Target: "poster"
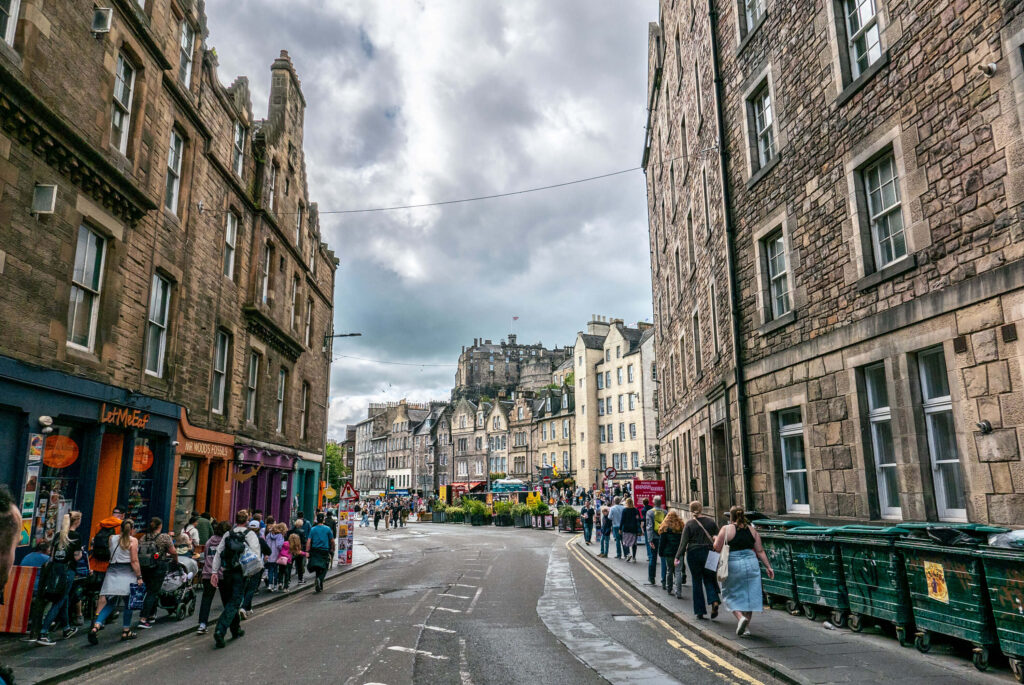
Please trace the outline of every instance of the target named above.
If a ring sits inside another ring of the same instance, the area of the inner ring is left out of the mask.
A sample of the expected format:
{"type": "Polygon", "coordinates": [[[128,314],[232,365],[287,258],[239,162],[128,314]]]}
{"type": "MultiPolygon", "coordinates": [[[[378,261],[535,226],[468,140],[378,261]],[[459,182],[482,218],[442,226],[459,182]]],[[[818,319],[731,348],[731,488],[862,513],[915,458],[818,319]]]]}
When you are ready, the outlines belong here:
{"type": "Polygon", "coordinates": [[[924,567],[928,596],[932,599],[947,604],[949,603],[948,590],[944,574],[944,567],[940,563],[925,561],[924,567]]]}
{"type": "Polygon", "coordinates": [[[659,496],[662,502],[665,502],[665,493],[666,489],[664,480],[644,480],[634,479],[632,488],[634,501],[639,506],[645,499],[653,504],[654,497],[659,496]]]}
{"type": "Polygon", "coordinates": [[[353,509],[339,511],[339,520],[337,546],[338,562],[339,565],[351,565],[352,561],[352,550],[354,539],[354,530],[356,523],[356,515],[353,509]]]}
{"type": "Polygon", "coordinates": [[[32,433],[30,436],[29,441],[28,462],[31,464],[41,461],[42,457],[44,440],[42,434],[32,433]]]}

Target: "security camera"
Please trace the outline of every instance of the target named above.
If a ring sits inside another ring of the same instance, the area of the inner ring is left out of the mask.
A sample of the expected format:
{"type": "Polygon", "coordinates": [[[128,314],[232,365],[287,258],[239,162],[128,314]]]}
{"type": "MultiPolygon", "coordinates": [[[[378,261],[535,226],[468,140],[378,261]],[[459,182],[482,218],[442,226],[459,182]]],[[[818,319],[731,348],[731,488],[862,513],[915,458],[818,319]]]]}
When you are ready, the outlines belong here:
{"type": "Polygon", "coordinates": [[[989,77],[993,77],[997,72],[997,63],[986,63],[978,66],[979,71],[980,71],[989,77]]]}
{"type": "Polygon", "coordinates": [[[993,428],[989,420],[983,420],[975,423],[982,434],[985,435],[992,433],[993,428]]]}
{"type": "Polygon", "coordinates": [[[175,440],[170,443],[172,447],[176,447],[180,444],[179,441],[175,440]]]}

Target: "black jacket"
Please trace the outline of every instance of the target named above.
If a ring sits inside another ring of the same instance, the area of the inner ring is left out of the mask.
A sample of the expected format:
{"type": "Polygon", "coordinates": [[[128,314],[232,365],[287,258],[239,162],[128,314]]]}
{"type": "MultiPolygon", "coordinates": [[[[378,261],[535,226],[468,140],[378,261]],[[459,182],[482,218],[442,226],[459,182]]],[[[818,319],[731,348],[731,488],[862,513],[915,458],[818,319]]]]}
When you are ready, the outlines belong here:
{"type": "Polygon", "coordinates": [[[658,555],[664,557],[674,557],[680,543],[682,536],[682,532],[675,532],[670,530],[660,533],[658,555]]]}
{"type": "Polygon", "coordinates": [[[624,508],[622,513],[621,526],[622,533],[631,533],[635,535],[640,535],[640,512],[635,508],[624,508]]]}

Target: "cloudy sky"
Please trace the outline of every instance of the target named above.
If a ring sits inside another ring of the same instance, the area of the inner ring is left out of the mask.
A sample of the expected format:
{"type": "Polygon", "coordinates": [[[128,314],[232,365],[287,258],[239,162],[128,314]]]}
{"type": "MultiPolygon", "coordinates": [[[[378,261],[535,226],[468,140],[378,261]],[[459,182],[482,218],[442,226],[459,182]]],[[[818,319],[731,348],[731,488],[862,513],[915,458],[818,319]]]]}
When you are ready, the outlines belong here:
{"type": "Polygon", "coordinates": [[[305,142],[311,199],[320,205],[323,235],[341,261],[334,298],[336,332],[361,332],[363,337],[337,340],[332,375],[329,436],[343,437],[345,425],[364,418],[367,401],[447,399],[460,349],[477,337],[501,339],[512,329],[522,342],[542,342],[549,347],[571,344],[593,312],[635,321],[651,317],[648,243],[643,174],[639,171],[569,187],[498,199],[403,211],[331,215],[322,212],[446,201],[544,186],[636,167],[641,159],[645,116],[647,24],[657,16],[657,1],[516,0],[207,0],[211,46],[217,48],[220,79],[228,84],[238,75],[248,75],[257,118],[266,111],[270,64],[281,49],[288,49],[301,79],[307,103],[305,142]],[[381,364],[351,357],[408,364],[381,364]]]}

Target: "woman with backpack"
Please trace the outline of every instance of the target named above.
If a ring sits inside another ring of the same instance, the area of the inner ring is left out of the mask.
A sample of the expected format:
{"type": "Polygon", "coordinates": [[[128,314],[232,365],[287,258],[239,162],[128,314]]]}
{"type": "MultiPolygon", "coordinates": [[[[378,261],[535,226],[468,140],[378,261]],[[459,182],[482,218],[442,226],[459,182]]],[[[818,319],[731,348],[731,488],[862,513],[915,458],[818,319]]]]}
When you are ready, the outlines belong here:
{"type": "Polygon", "coordinates": [[[176,561],[177,554],[174,543],[169,535],[162,533],[162,519],[153,516],[148,525],[146,533],[139,539],[138,557],[143,579],[146,586],[146,592],[138,628],[150,629],[156,621],[159,594],[171,561],[176,561]]]}
{"type": "Polygon", "coordinates": [[[217,591],[217,587],[210,581],[213,574],[213,560],[224,534],[229,530],[229,524],[224,521],[217,521],[212,528],[213,535],[208,539],[204,549],[202,573],[202,594],[199,611],[197,634],[206,634],[213,599],[217,591]]]}
{"type": "Polygon", "coordinates": [[[143,579],[138,557],[139,541],[133,537],[133,523],[129,518],[120,523],[121,533],[117,536],[109,536],[110,560],[100,592],[105,601],[88,634],[88,639],[91,645],[98,645],[97,634],[103,627],[107,619],[118,605],[119,600],[123,599],[121,641],[134,639],[138,636],[131,628],[133,612],[130,608],[129,599],[132,584],[143,585],[143,579]]]}
{"type": "Polygon", "coordinates": [[[63,628],[63,638],[68,639],[79,630],[71,625],[68,612],[68,604],[75,573],[75,565],[81,554],[80,543],[77,550],[69,536],[70,528],[70,515],[64,514],[59,534],[55,537],[50,549],[50,558],[41,571],[41,580],[37,589],[46,601],[50,602],[51,606],[39,628],[39,637],[35,643],[49,647],[57,643],[49,638],[49,626],[59,618],[59,623],[63,628]]]}

